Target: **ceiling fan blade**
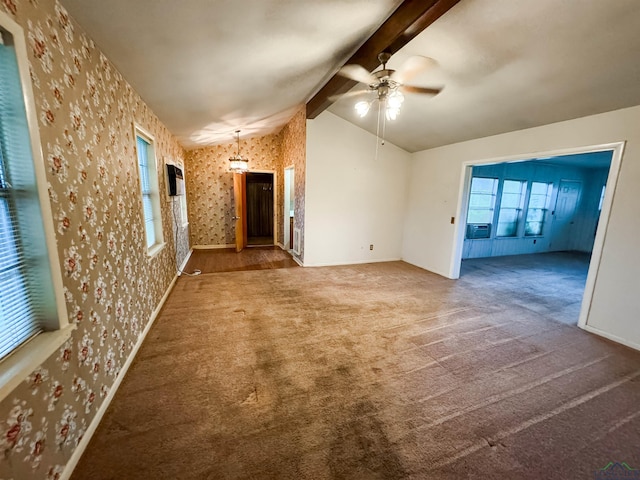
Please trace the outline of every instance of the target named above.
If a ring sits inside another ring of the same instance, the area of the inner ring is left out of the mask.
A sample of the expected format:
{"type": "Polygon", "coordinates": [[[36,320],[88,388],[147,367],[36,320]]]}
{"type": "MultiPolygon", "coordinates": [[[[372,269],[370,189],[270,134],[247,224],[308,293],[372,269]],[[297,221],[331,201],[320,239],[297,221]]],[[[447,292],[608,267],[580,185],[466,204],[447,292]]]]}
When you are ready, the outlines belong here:
{"type": "Polygon", "coordinates": [[[337,73],[342,76],[358,82],[368,84],[374,83],[378,80],[374,76],[363,67],[359,65],[355,64],[349,64],[342,67],[337,73]]]}
{"type": "Polygon", "coordinates": [[[416,55],[410,57],[391,75],[391,79],[402,84],[407,82],[414,78],[415,76],[424,71],[437,65],[437,63],[433,58],[416,55]]]}
{"type": "Polygon", "coordinates": [[[424,94],[434,96],[441,92],[443,88],[435,88],[423,87],[404,85],[398,88],[403,92],[408,93],[413,93],[424,94]]]}
{"type": "Polygon", "coordinates": [[[344,98],[350,98],[356,96],[362,95],[370,92],[372,90],[357,90],[355,91],[350,91],[343,94],[339,94],[328,97],[329,100],[333,102],[344,98]]]}

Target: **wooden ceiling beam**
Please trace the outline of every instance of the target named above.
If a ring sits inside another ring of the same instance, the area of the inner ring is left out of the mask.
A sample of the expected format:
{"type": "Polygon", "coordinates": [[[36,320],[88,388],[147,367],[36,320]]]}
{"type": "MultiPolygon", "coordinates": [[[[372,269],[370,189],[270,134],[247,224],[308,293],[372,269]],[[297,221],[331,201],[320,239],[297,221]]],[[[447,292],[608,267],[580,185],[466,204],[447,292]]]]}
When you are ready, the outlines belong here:
{"type": "MultiPolygon", "coordinates": [[[[455,5],[460,0],[405,0],[364,44],[349,59],[345,64],[360,64],[369,71],[373,70],[380,64],[377,57],[380,52],[385,51],[394,54],[455,5]]],[[[306,114],[308,119],[313,119],[333,103],[329,97],[345,93],[358,83],[335,74],[306,104],[306,114]]]]}

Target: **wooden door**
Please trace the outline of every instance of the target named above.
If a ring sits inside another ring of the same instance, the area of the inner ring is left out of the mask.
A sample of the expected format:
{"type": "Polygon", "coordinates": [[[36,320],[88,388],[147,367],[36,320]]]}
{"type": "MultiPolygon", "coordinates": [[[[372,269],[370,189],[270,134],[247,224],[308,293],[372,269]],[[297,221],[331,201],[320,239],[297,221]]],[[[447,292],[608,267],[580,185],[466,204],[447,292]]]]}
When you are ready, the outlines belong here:
{"type": "Polygon", "coordinates": [[[241,252],[247,243],[246,220],[246,178],[245,174],[234,173],[234,192],[235,214],[234,218],[235,222],[235,234],[236,252],[241,252]]]}

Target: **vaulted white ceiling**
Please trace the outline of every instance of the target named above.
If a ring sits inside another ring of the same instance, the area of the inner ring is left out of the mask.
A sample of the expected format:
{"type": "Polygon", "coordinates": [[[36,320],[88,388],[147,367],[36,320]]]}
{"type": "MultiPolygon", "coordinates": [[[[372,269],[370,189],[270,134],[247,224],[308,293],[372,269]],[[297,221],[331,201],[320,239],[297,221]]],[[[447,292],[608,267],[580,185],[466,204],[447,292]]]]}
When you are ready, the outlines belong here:
{"type": "MultiPolygon", "coordinates": [[[[68,9],[165,124],[187,148],[232,141],[233,131],[241,127],[244,136],[271,133],[286,123],[297,106],[307,101],[401,2],[396,0],[190,0],[184,3],[166,0],[61,0],[68,9]]],[[[438,67],[413,79],[412,84],[445,87],[442,93],[431,99],[408,93],[398,120],[387,125],[386,138],[409,152],[640,104],[640,34],[640,0],[463,0],[395,55],[388,66],[395,68],[411,55],[426,55],[438,60],[438,67]]],[[[375,114],[360,120],[352,109],[357,99],[345,97],[329,108],[332,112],[375,133],[375,114]]]]}
{"type": "Polygon", "coordinates": [[[121,0],[61,0],[63,4],[163,122],[185,147],[230,142],[236,129],[241,128],[243,137],[266,134],[278,129],[289,120],[297,107],[304,103],[344,62],[361,43],[368,38],[399,4],[400,0],[121,0]]]}
{"type": "MultiPolygon", "coordinates": [[[[397,121],[387,124],[386,139],[411,152],[471,139],[537,126],[640,104],[640,0],[462,0],[457,5],[423,32],[392,58],[389,65],[392,69],[409,56],[417,54],[432,57],[438,61],[438,67],[412,80],[413,85],[444,86],[444,90],[434,98],[407,94],[397,121]]],[[[341,99],[330,108],[332,112],[375,133],[375,114],[361,120],[352,109],[357,99],[341,99]]]]}

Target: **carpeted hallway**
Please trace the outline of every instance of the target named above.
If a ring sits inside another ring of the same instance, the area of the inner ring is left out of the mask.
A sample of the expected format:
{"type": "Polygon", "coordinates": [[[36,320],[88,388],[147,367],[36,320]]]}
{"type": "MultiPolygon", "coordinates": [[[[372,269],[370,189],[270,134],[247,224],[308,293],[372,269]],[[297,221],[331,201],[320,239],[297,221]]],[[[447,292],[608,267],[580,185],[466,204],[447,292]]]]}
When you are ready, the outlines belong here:
{"type": "MultiPolygon", "coordinates": [[[[505,291],[476,282],[471,262],[460,281],[450,281],[399,261],[380,264],[319,268],[298,268],[220,273],[180,278],[75,472],[73,479],[586,479],[613,460],[640,468],[640,354],[589,334],[566,323],[570,309],[554,320],[554,306],[562,305],[561,296],[541,308],[528,306],[510,287],[517,272],[502,280],[505,291]]],[[[559,255],[548,262],[547,272],[573,264],[559,255]]],[[[556,283],[555,291],[576,289],[569,274],[566,282],[556,283]]],[[[535,287],[522,280],[519,284],[533,297],[535,287]]]]}

